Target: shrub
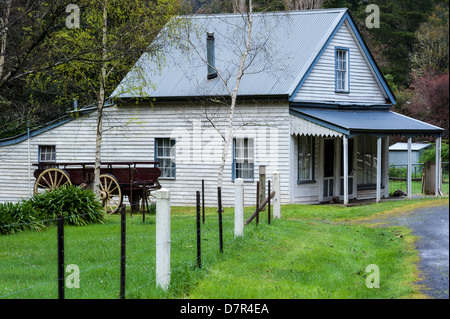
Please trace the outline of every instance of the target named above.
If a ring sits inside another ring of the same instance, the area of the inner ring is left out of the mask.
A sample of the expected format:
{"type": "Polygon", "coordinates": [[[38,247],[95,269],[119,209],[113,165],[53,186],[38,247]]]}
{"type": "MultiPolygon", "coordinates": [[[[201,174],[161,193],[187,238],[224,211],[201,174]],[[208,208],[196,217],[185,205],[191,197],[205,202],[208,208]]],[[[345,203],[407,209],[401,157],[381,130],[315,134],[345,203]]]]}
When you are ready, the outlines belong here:
{"type": "Polygon", "coordinates": [[[45,229],[47,225],[55,223],[58,215],[65,216],[65,224],[75,225],[79,226],[94,223],[103,223],[105,219],[103,208],[101,204],[96,198],[94,194],[91,190],[85,190],[75,186],[65,186],[57,189],[36,195],[29,199],[15,204],[11,203],[0,203],[0,234],[10,234],[26,230],[35,230],[40,231],[45,229]]]}
{"type": "Polygon", "coordinates": [[[32,196],[28,201],[36,212],[37,211],[41,219],[46,219],[51,220],[56,219],[59,214],[65,217],[65,224],[76,225],[78,226],[85,225],[92,223],[103,223],[105,218],[103,208],[100,202],[96,199],[95,195],[91,190],[82,188],[75,186],[64,186],[57,189],[32,196]]]}
{"type": "Polygon", "coordinates": [[[38,215],[29,202],[23,201],[15,204],[11,203],[0,203],[0,234],[11,234],[22,231],[27,230],[31,230],[40,231],[45,229],[44,223],[38,220],[38,215]]]}
{"type": "Polygon", "coordinates": [[[389,177],[406,178],[407,176],[407,168],[405,167],[401,167],[389,166],[389,177]]]}
{"type": "Polygon", "coordinates": [[[155,215],[156,213],[156,202],[152,202],[154,201],[150,202],[149,207],[149,214],[155,215]]]}
{"type": "MultiPolygon", "coordinates": [[[[432,148],[429,148],[424,151],[419,160],[419,162],[424,163],[427,161],[435,162],[436,154],[436,150],[435,143],[432,148]]],[[[443,140],[441,146],[441,157],[443,162],[449,162],[449,145],[448,140],[446,141],[443,140]]]]}
{"type": "MultiPolygon", "coordinates": [[[[398,166],[393,165],[389,166],[389,177],[398,178],[402,178],[406,179],[407,177],[407,167],[405,166],[398,166]]],[[[421,178],[422,176],[423,166],[421,165],[413,164],[412,166],[412,170],[411,177],[414,178],[421,178]]]]}

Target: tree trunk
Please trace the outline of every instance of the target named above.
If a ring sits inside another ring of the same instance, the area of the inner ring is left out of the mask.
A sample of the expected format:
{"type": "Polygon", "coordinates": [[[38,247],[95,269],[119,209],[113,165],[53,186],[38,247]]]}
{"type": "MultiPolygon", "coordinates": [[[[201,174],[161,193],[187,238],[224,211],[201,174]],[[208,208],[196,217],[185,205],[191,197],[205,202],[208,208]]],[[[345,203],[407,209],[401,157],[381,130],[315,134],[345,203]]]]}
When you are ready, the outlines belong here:
{"type": "Polygon", "coordinates": [[[0,79],[2,78],[4,71],[5,67],[6,55],[6,48],[7,38],[9,19],[12,4],[12,0],[8,0],[7,2],[6,0],[6,8],[4,17],[0,20],[0,31],[2,31],[2,33],[0,39],[0,79]]]}
{"type": "Polygon", "coordinates": [[[231,101],[229,117],[227,131],[225,135],[225,144],[222,153],[221,161],[218,172],[218,187],[222,187],[223,174],[225,163],[231,143],[234,135],[233,126],[234,114],[240,82],[244,74],[245,62],[249,52],[250,48],[253,18],[252,13],[252,0],[249,1],[248,23],[247,36],[245,50],[241,58],[237,76],[234,89],[231,97],[231,101]]]}
{"type": "Polygon", "coordinates": [[[234,13],[243,13],[247,11],[246,4],[246,0],[235,0],[234,2],[233,9],[234,13]]]}
{"type": "Polygon", "coordinates": [[[106,72],[107,44],[107,0],[103,1],[102,42],[102,61],[100,71],[100,83],[98,100],[97,121],[96,143],[95,158],[94,183],[94,193],[98,196],[100,192],[99,187],[99,183],[101,159],[102,134],[103,130],[102,126],[103,112],[105,101],[106,72]]]}

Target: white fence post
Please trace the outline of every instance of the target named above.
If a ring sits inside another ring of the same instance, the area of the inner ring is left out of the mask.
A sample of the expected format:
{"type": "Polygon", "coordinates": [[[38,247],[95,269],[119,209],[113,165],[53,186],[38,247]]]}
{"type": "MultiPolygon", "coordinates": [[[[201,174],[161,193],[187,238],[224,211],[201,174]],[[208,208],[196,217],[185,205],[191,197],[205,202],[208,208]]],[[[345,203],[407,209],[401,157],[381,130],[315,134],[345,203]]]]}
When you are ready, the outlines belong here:
{"type": "Polygon", "coordinates": [[[407,147],[407,198],[412,198],[412,189],[411,191],[412,183],[411,177],[412,173],[412,151],[411,146],[412,142],[412,138],[408,138],[407,147]]]}
{"type": "Polygon", "coordinates": [[[156,263],[156,285],[166,290],[170,283],[170,191],[167,189],[161,189],[156,192],[156,263]]]}
{"type": "Polygon", "coordinates": [[[280,193],[280,176],[278,172],[274,172],[272,181],[273,185],[273,191],[275,192],[275,196],[273,198],[273,215],[274,219],[277,218],[281,218],[281,212],[280,193]]]}
{"type": "Polygon", "coordinates": [[[237,237],[241,237],[243,236],[244,226],[244,194],[243,179],[238,177],[235,181],[235,234],[235,238],[237,237]]]}

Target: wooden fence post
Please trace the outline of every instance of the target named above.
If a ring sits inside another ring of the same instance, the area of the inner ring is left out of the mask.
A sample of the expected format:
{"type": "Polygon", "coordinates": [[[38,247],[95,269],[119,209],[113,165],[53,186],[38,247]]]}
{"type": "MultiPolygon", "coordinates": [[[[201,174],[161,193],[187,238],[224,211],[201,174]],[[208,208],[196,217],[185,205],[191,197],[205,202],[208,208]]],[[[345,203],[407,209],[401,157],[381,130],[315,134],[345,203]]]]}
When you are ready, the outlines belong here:
{"type": "Polygon", "coordinates": [[[239,178],[235,179],[235,235],[234,233],[235,238],[237,237],[241,237],[243,236],[244,224],[244,193],[243,180],[242,178],[239,178]]]}
{"type": "Polygon", "coordinates": [[[156,285],[166,290],[170,283],[170,190],[162,188],[156,192],[156,285]]]}
{"type": "Polygon", "coordinates": [[[274,219],[279,218],[281,218],[281,212],[280,193],[280,176],[278,172],[274,172],[272,181],[273,183],[273,189],[275,193],[275,195],[273,201],[273,217],[274,219]]]}
{"type": "MultiPolygon", "coordinates": [[[[266,166],[264,165],[260,165],[259,168],[259,203],[262,203],[266,198],[266,188],[265,190],[266,184],[266,166]]],[[[266,208],[262,209],[265,210],[265,209],[266,208]]]]}

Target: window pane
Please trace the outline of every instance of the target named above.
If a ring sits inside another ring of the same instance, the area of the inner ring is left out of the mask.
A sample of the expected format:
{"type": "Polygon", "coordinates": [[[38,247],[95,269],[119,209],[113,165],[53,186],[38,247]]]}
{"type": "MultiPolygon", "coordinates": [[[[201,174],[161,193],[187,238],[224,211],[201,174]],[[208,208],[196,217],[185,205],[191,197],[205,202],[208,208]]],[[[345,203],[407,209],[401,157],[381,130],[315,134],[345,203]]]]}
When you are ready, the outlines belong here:
{"type": "Polygon", "coordinates": [[[312,136],[299,136],[298,153],[298,181],[307,180],[313,180],[312,171],[313,161],[312,146],[313,148],[312,141],[312,136]]]}
{"type": "Polygon", "coordinates": [[[245,138],[235,138],[234,141],[234,159],[235,167],[234,165],[235,174],[235,178],[240,178],[249,180],[253,179],[254,174],[253,173],[254,170],[253,159],[254,152],[253,147],[254,143],[253,139],[245,138]]]}
{"type": "Polygon", "coordinates": [[[175,140],[171,140],[170,138],[158,138],[155,140],[156,144],[156,161],[159,162],[159,166],[161,170],[161,177],[165,177],[174,178],[175,176],[175,140]]]}
{"type": "Polygon", "coordinates": [[[39,162],[55,162],[56,160],[55,146],[54,145],[50,146],[46,145],[45,146],[41,145],[40,147],[39,145],[39,162]]]}
{"type": "Polygon", "coordinates": [[[337,50],[336,53],[336,89],[341,91],[346,90],[347,90],[347,83],[346,79],[348,70],[347,69],[347,51],[345,50],[337,50]]]}

